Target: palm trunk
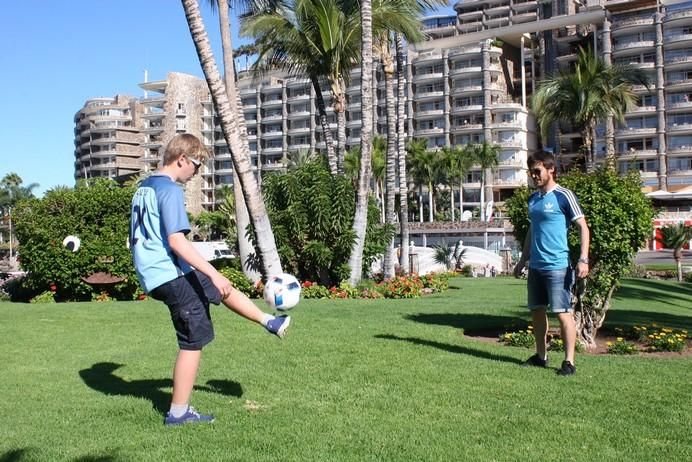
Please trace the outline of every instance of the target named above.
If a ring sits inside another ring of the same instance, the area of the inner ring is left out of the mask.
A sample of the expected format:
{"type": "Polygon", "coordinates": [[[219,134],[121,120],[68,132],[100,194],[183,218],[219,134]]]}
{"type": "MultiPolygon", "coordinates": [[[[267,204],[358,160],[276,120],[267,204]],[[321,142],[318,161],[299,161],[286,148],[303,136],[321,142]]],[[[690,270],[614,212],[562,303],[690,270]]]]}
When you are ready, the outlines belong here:
{"type": "MultiPolygon", "coordinates": [[[[394,92],[394,65],[389,46],[389,40],[386,35],[383,39],[382,54],[382,63],[385,76],[385,86],[387,121],[387,148],[386,161],[385,184],[386,199],[385,204],[386,216],[385,223],[394,225],[396,217],[395,209],[397,148],[396,139],[397,134],[396,123],[396,112],[394,92]]],[[[385,248],[384,259],[384,278],[391,278],[395,276],[395,254],[393,238],[385,248]]]]}
{"type": "Polygon", "coordinates": [[[429,220],[432,223],[434,220],[434,196],[433,187],[432,183],[428,183],[428,192],[429,208],[428,212],[429,220]]]}
{"type": "Polygon", "coordinates": [[[485,223],[485,179],[484,181],[485,175],[484,170],[485,169],[481,168],[481,176],[480,199],[480,220],[485,223]]]}
{"type": "Polygon", "coordinates": [[[349,260],[350,274],[349,282],[355,287],[361,280],[363,272],[362,264],[367,224],[367,215],[371,169],[372,141],[372,124],[373,120],[372,109],[372,70],[373,66],[372,49],[373,45],[372,36],[372,15],[371,0],[361,0],[361,23],[362,27],[361,52],[361,159],[353,227],[355,239],[349,260]]]}
{"type": "Polygon", "coordinates": [[[344,171],[343,169],[346,141],[346,123],[345,106],[346,102],[345,91],[345,83],[343,79],[339,77],[338,84],[338,89],[334,95],[334,109],[337,116],[337,134],[338,138],[337,143],[336,157],[337,163],[337,173],[342,176],[344,171]]]}
{"type": "Polygon", "coordinates": [[[196,0],[182,0],[182,2],[192,39],[216,109],[226,141],[231,151],[234,169],[238,174],[256,235],[264,274],[268,276],[282,273],[281,265],[269,219],[257,182],[252,172],[246,131],[237,106],[238,97],[234,78],[224,84],[218,70],[196,0]]]}
{"type": "MultiPolygon", "coordinates": [[[[250,264],[251,260],[251,256],[255,251],[246,233],[250,222],[250,218],[245,201],[241,184],[238,176],[234,169],[233,176],[233,191],[235,202],[236,225],[239,256],[242,270],[247,277],[254,282],[261,280],[261,275],[254,266],[250,264]]],[[[218,0],[220,28],[222,41],[223,58],[224,68],[224,81],[227,82],[235,81],[234,63],[233,56],[232,41],[230,29],[228,0],[218,0]]],[[[244,125],[244,118],[238,122],[241,127],[244,125]]],[[[238,108],[243,109],[240,100],[238,99],[238,108]]],[[[227,88],[227,93],[230,100],[230,95],[227,88]]]]}
{"type": "Polygon", "coordinates": [[[459,205],[459,219],[461,223],[463,216],[463,178],[462,178],[459,183],[459,190],[460,194],[459,205]]]}
{"type": "Polygon", "coordinates": [[[311,76],[311,80],[315,91],[316,100],[320,123],[322,127],[327,153],[327,157],[330,171],[333,175],[337,175],[337,157],[335,151],[334,142],[331,130],[329,126],[328,118],[326,112],[326,107],[318,78],[315,76],[311,76]]]}
{"type": "Polygon", "coordinates": [[[397,79],[397,144],[399,187],[400,214],[399,218],[400,228],[400,239],[401,243],[400,252],[400,270],[404,273],[408,273],[409,265],[409,257],[408,246],[409,236],[408,213],[408,188],[406,166],[405,131],[404,130],[406,96],[405,96],[403,43],[400,35],[396,33],[395,38],[396,45],[397,79]]]}

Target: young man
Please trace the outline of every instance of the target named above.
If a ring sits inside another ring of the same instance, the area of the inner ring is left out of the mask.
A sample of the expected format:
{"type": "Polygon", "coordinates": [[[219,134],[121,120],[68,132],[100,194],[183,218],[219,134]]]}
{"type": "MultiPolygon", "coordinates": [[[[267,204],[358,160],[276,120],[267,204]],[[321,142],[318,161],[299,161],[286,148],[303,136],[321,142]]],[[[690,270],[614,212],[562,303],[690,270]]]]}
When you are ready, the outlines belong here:
{"type": "Polygon", "coordinates": [[[237,314],[262,325],[269,331],[282,339],[290,323],[290,316],[274,317],[263,312],[200,255],[185,237],[190,228],[184,204],[183,189],[176,183],[185,183],[195,176],[208,154],[198,138],[189,134],[175,135],[166,148],[161,167],[151,176],[143,181],[133,197],[130,227],[130,243],[137,275],[144,290],[154,298],[168,305],[180,349],[174,366],[172,403],[163,423],[167,425],[213,421],[213,416],[198,414],[189,404],[201,357],[201,349],[214,339],[214,332],[208,304],[222,302],[237,314]]]}
{"type": "Polygon", "coordinates": [[[576,339],[576,331],[571,302],[571,291],[574,281],[574,271],[570,265],[567,234],[570,224],[575,224],[579,228],[580,238],[580,252],[576,267],[577,277],[584,278],[589,272],[588,255],[590,234],[584,215],[573,192],[558,185],[555,180],[555,162],[552,153],[538,152],[531,155],[528,160],[529,173],[537,190],[529,196],[528,206],[530,225],[521,257],[514,270],[515,277],[519,277],[528,261],[528,307],[532,311],[532,315],[536,345],[536,353],[524,363],[528,366],[548,367],[547,344],[548,321],[546,311],[549,310],[557,315],[565,348],[565,359],[557,373],[561,375],[573,375],[576,371],[574,359],[576,339]]]}

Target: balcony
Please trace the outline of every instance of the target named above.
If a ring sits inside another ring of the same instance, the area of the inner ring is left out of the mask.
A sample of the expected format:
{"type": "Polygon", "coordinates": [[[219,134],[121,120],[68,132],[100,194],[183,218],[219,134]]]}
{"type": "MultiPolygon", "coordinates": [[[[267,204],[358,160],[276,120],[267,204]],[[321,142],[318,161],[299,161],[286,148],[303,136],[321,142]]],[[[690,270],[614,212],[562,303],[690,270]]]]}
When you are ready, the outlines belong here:
{"type": "Polygon", "coordinates": [[[271,147],[266,147],[262,148],[262,154],[264,155],[275,154],[279,154],[283,152],[283,147],[281,146],[269,146],[271,147]]]}
{"type": "Polygon", "coordinates": [[[627,50],[632,50],[645,48],[649,48],[653,49],[655,42],[654,40],[643,40],[639,41],[633,41],[625,43],[617,43],[613,45],[613,52],[615,53],[627,50]]]}
{"type": "Polygon", "coordinates": [[[621,138],[638,137],[648,135],[652,135],[656,134],[657,128],[627,128],[623,129],[619,129],[615,130],[615,136],[621,138]]]}
{"type": "MultiPolygon", "coordinates": [[[[677,11],[667,13],[663,19],[664,22],[668,25],[673,22],[684,20],[692,19],[692,10],[688,9],[677,11]]],[[[688,22],[687,20],[683,22],[688,22]]]]}
{"type": "Polygon", "coordinates": [[[692,41],[692,34],[689,34],[680,33],[676,34],[671,34],[664,36],[664,46],[670,44],[681,42],[685,42],[692,41]]]}
{"type": "Polygon", "coordinates": [[[455,106],[452,110],[452,114],[472,113],[479,112],[483,110],[483,105],[481,104],[472,104],[468,105],[461,105],[455,106]]]}
{"type": "Polygon", "coordinates": [[[435,80],[439,80],[443,78],[444,74],[441,72],[429,72],[431,73],[426,73],[418,74],[414,75],[412,80],[414,83],[418,83],[426,81],[435,80]]]}
{"type": "Polygon", "coordinates": [[[428,128],[418,129],[414,130],[414,136],[424,136],[439,135],[444,134],[444,128],[438,127],[434,127],[436,128],[428,128]]]}
{"type": "Polygon", "coordinates": [[[438,90],[436,91],[429,91],[417,92],[413,95],[415,100],[427,100],[431,99],[440,98],[444,96],[444,91],[442,90],[438,90]]]}
{"type": "Polygon", "coordinates": [[[432,110],[416,111],[415,110],[414,117],[414,118],[419,119],[426,119],[438,117],[443,115],[444,113],[444,109],[430,109],[432,110]]]}

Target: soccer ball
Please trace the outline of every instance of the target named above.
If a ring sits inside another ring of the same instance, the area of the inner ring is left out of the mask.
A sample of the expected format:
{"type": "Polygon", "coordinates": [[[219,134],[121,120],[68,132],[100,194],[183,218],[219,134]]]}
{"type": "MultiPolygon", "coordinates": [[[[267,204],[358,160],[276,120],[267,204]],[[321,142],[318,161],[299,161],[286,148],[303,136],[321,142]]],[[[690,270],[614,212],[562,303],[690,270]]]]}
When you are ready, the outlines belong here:
{"type": "Polygon", "coordinates": [[[74,252],[78,251],[81,245],[81,241],[79,237],[72,235],[66,236],[62,243],[63,246],[70,251],[74,252]]]}
{"type": "Polygon", "coordinates": [[[300,298],[301,286],[298,280],[292,275],[286,273],[270,277],[265,286],[264,291],[264,296],[265,300],[271,307],[281,311],[289,310],[299,303],[300,298]]]}

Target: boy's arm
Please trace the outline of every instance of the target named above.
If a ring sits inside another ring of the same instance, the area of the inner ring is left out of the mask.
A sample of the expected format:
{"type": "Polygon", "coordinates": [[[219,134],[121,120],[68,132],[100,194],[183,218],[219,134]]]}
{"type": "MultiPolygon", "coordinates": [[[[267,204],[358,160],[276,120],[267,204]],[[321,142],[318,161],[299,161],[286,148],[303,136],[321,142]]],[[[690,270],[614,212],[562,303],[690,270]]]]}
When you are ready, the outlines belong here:
{"type": "Polygon", "coordinates": [[[519,278],[526,264],[530,257],[530,247],[532,228],[530,224],[524,242],[521,256],[517,264],[514,269],[514,276],[519,278]]]}
{"type": "Polygon", "coordinates": [[[168,244],[175,253],[189,264],[210,278],[215,287],[220,291],[223,300],[230,294],[233,287],[229,280],[221,274],[208,262],[204,259],[185,236],[181,231],[168,236],[168,244]]]}

